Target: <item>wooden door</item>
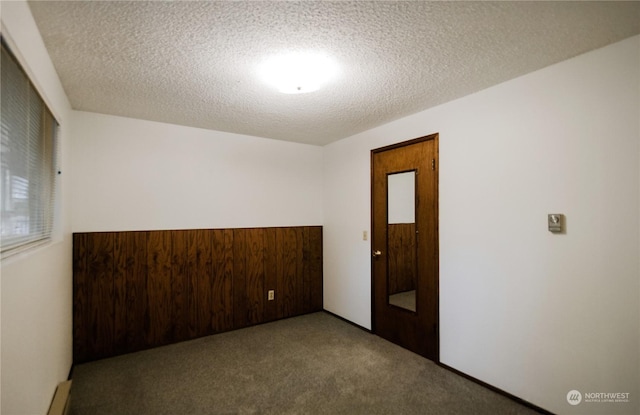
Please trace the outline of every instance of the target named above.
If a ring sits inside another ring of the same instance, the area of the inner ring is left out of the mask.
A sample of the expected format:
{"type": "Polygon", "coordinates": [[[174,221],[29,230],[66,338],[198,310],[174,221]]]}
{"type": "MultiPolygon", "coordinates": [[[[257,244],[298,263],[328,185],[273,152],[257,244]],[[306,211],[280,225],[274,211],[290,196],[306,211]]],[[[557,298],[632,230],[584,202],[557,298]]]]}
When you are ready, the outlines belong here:
{"type": "Polygon", "coordinates": [[[439,361],[438,314],[439,283],[438,268],[438,134],[432,135],[372,151],[372,316],[374,333],[434,361],[439,361]]]}

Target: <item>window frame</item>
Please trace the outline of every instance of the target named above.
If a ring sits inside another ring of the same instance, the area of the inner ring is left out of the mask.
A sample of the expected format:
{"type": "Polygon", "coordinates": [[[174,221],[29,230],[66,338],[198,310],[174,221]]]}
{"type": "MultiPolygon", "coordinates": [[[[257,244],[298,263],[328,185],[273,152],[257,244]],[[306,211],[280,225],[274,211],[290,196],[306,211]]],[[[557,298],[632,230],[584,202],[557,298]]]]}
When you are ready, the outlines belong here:
{"type": "MultiPolygon", "coordinates": [[[[32,76],[14,53],[5,36],[0,33],[0,43],[3,50],[22,73],[27,82],[28,92],[36,96],[41,107],[39,124],[40,132],[38,145],[42,147],[43,151],[39,158],[42,167],[42,173],[39,178],[38,186],[42,185],[47,189],[44,197],[40,194],[37,204],[36,213],[29,213],[29,219],[38,218],[40,227],[35,231],[31,231],[23,238],[15,237],[10,239],[11,243],[7,244],[5,237],[0,240],[0,259],[4,260],[6,258],[53,242],[56,234],[59,211],[59,174],[59,149],[60,125],[56,117],[33,80],[32,76]]],[[[0,195],[0,220],[5,214],[4,197],[6,189],[0,195]]],[[[0,183],[0,187],[5,187],[6,183],[0,183]]],[[[9,178],[3,175],[2,179],[9,178]]],[[[32,140],[29,136],[26,140],[32,140]]]]}

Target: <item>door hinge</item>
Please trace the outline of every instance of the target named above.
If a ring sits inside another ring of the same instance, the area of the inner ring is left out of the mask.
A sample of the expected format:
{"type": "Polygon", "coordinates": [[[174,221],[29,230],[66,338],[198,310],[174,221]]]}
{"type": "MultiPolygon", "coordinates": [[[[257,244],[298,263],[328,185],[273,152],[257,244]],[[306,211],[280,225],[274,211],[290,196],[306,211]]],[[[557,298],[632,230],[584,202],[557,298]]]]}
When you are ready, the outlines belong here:
{"type": "Polygon", "coordinates": [[[436,169],[436,163],[435,159],[432,159],[432,161],[431,166],[433,171],[437,170],[436,169]]]}

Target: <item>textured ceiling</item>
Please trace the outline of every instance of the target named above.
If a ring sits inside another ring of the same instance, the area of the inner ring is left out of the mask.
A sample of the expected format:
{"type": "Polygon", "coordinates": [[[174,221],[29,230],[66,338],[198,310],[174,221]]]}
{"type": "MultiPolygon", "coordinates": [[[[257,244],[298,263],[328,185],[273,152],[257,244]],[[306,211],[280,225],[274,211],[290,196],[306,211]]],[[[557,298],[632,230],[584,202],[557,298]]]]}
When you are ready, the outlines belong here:
{"type": "Polygon", "coordinates": [[[636,34],[640,33],[640,2],[372,2],[366,1],[318,2],[224,1],[220,2],[30,1],[31,10],[74,109],[157,121],[298,142],[323,145],[496,84],[636,34]],[[256,72],[257,65],[273,54],[298,50],[317,50],[334,58],[340,66],[339,77],[317,92],[295,95],[281,94],[262,83],[256,72]]]}

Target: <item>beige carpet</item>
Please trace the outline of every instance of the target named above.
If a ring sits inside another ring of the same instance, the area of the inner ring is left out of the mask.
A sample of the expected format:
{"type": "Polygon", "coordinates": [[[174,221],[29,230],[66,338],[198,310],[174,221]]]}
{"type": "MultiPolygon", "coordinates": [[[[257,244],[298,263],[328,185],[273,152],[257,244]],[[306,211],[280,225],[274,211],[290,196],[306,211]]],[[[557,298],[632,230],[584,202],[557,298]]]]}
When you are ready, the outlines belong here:
{"type": "Polygon", "coordinates": [[[438,366],[432,362],[345,322],[327,313],[320,312],[159,348],[81,365],[74,368],[71,413],[76,415],[125,414],[145,415],[176,414],[490,414],[532,414],[536,412],[438,366]]]}

